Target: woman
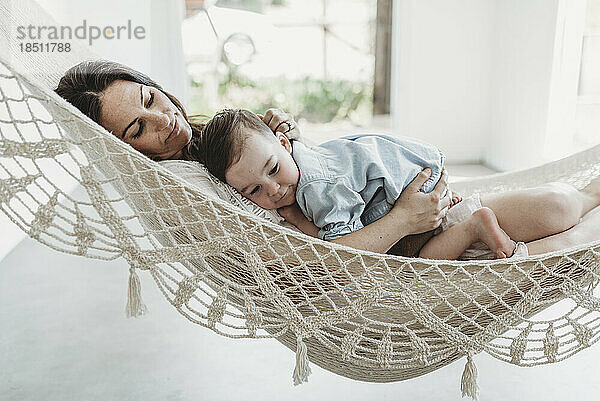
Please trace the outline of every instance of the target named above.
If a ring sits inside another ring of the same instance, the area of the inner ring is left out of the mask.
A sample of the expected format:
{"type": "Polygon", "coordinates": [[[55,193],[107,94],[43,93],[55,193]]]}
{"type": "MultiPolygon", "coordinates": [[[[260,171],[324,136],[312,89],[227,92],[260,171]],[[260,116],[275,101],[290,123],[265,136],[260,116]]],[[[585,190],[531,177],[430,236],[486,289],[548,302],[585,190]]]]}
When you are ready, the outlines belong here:
{"type": "MultiPolygon", "coordinates": [[[[105,61],[85,61],[69,69],[59,82],[56,92],[95,121],[133,147],[154,160],[176,159],[194,160],[195,141],[200,135],[203,125],[189,120],[181,103],[144,74],[117,63],[105,61]]],[[[543,218],[515,221],[509,218],[509,209],[527,207],[518,203],[517,191],[500,194],[481,195],[482,203],[494,211],[501,226],[513,240],[526,242],[530,254],[539,254],[561,249],[600,238],[600,208],[596,208],[600,202],[600,180],[596,179],[577,194],[583,214],[595,209],[574,226],[567,220],[552,218],[554,212],[561,207],[561,191],[573,190],[557,185],[548,185],[528,190],[547,206],[549,213],[547,218],[543,218]],[[538,232],[541,225],[549,234],[560,233],[539,239],[533,232],[538,232]],[[535,225],[536,231],[529,229],[535,225]]],[[[429,176],[423,170],[402,193],[391,212],[375,222],[359,230],[332,241],[347,246],[382,253],[389,251],[399,240],[408,236],[429,231],[437,227],[448,209],[450,198],[440,196],[446,192],[447,178],[445,173],[432,192],[426,194],[418,191],[429,176]]],[[[292,117],[280,110],[270,109],[261,118],[272,130],[285,132],[290,138],[300,138],[300,133],[292,117]]]]}

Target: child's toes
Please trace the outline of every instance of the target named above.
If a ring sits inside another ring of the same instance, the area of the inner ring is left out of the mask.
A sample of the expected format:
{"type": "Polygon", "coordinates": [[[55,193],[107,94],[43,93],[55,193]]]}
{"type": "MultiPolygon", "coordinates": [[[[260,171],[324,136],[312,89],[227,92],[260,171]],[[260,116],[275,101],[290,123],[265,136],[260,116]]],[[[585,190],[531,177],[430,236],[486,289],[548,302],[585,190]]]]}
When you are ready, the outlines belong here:
{"type": "Polygon", "coordinates": [[[462,198],[459,196],[452,196],[451,201],[451,206],[453,206],[462,201],[462,198]]]}

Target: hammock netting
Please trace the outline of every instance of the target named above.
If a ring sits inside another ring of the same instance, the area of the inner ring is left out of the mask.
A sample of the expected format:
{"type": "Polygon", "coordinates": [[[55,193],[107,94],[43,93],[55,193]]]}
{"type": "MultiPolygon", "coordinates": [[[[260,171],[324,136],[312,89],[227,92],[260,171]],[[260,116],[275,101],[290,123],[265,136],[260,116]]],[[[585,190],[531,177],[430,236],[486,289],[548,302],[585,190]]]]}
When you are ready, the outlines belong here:
{"type": "MultiPolygon", "coordinates": [[[[62,71],[89,56],[85,51],[42,55],[20,53],[15,43],[14,27],[32,18],[35,3],[21,1],[19,7],[5,0],[0,5],[3,50],[0,60],[0,210],[31,237],[56,250],[92,258],[111,260],[124,257],[130,265],[127,312],[134,317],[143,313],[138,272],[150,275],[166,299],[188,320],[229,338],[275,338],[296,353],[295,384],[308,380],[309,362],[346,377],[369,382],[399,381],[423,375],[467,355],[462,393],[477,396],[472,355],[483,351],[503,361],[524,367],[561,361],[598,341],[600,300],[593,293],[598,281],[600,240],[554,253],[509,260],[435,261],[366,252],[315,239],[257,217],[200,190],[134,150],[52,92],[62,71]]],[[[461,194],[500,192],[558,181],[581,188],[600,173],[600,145],[562,160],[528,170],[485,177],[452,185],[461,194]]]]}

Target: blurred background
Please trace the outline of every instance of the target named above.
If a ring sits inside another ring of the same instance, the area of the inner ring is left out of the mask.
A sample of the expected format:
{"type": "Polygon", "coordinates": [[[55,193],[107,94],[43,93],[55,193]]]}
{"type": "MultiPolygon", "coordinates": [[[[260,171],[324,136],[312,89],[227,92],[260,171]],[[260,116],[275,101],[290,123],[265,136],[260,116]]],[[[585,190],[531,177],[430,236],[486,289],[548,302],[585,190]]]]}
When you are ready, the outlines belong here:
{"type": "MultiPolygon", "coordinates": [[[[357,125],[369,123],[374,113],[374,96],[386,95],[375,93],[375,54],[377,47],[388,42],[388,49],[382,49],[382,57],[389,59],[389,38],[377,38],[377,2],[373,0],[249,0],[245,1],[225,0],[210,5],[207,1],[186,1],[186,18],[183,22],[183,50],[191,86],[190,110],[210,115],[220,107],[243,107],[259,113],[275,104],[307,122],[318,123],[346,120],[357,125]]],[[[389,114],[389,100],[381,103],[379,114],[389,114]]],[[[389,87],[389,70],[387,80],[381,87],[389,87]]],[[[391,1],[383,2],[391,7],[391,1]]]]}
{"type": "Polygon", "coordinates": [[[224,107],[243,107],[259,113],[276,106],[293,114],[310,138],[317,142],[358,131],[372,131],[416,137],[439,146],[446,154],[450,163],[481,165],[493,171],[519,170],[562,157],[600,142],[600,0],[274,0],[137,0],[121,1],[39,0],[40,4],[60,23],[75,25],[86,19],[89,25],[123,24],[130,20],[147,28],[146,40],[98,40],[89,48],[101,57],[119,61],[146,72],[183,101],[190,113],[210,116],[224,107]]]}
{"type": "Polygon", "coordinates": [[[480,1],[302,0],[188,0],[182,28],[183,50],[189,82],[189,108],[194,113],[210,115],[222,107],[244,107],[259,113],[270,107],[279,107],[293,114],[316,141],[358,130],[384,130],[396,135],[414,136],[439,145],[448,155],[450,162],[479,164],[500,171],[524,168],[564,156],[600,142],[600,1],[480,1]]]}

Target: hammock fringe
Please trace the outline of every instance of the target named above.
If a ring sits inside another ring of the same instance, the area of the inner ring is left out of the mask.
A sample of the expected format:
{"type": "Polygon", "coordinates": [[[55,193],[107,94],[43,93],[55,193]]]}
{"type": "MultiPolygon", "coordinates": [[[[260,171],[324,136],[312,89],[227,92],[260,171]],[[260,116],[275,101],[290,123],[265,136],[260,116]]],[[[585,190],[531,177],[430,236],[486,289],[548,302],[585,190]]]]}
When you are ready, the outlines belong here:
{"type": "Polygon", "coordinates": [[[477,382],[478,372],[475,364],[473,361],[472,354],[469,352],[467,355],[467,361],[462,375],[461,384],[461,389],[462,397],[469,396],[474,400],[478,400],[478,394],[479,388],[477,382]]]}
{"type": "Polygon", "coordinates": [[[309,363],[307,352],[307,348],[304,342],[301,337],[298,337],[297,342],[296,361],[296,365],[293,373],[293,377],[294,385],[298,385],[304,382],[308,382],[308,376],[312,373],[310,368],[309,363]]]}
{"type": "Polygon", "coordinates": [[[127,300],[126,311],[126,318],[136,317],[140,317],[148,312],[147,308],[143,301],[141,297],[141,286],[139,277],[133,267],[130,267],[129,272],[130,270],[129,280],[127,300]]]}

